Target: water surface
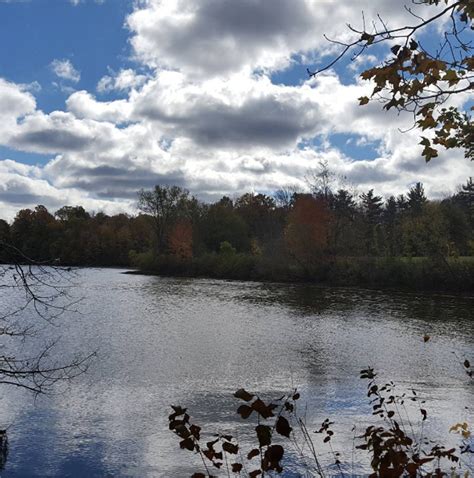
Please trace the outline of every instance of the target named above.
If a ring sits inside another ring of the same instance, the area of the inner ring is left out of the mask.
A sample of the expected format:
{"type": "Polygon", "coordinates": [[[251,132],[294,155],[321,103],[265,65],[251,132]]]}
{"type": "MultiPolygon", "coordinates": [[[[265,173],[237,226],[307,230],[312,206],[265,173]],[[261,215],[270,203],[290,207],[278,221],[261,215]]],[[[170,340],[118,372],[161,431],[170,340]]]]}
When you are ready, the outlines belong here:
{"type": "MultiPolygon", "coordinates": [[[[359,379],[359,369],[374,366],[382,378],[396,381],[401,391],[414,389],[424,398],[429,415],[426,428],[435,436],[445,437],[451,424],[472,418],[473,388],[453,352],[462,358],[472,355],[474,298],[445,295],[432,295],[309,286],[194,279],[176,279],[122,274],[120,270],[89,269],[80,271],[75,280],[74,295],[84,297],[79,307],[81,314],[69,313],[62,317],[58,327],[43,327],[37,339],[61,336],[58,352],[63,359],[78,351],[86,353],[97,349],[98,355],[87,373],[75,379],[67,388],[51,396],[34,399],[27,392],[5,388],[1,389],[0,426],[9,426],[10,450],[3,477],[188,477],[196,462],[191,453],[180,451],[177,438],[167,428],[169,404],[185,405],[199,424],[211,431],[232,431],[246,444],[249,431],[234,414],[238,404],[231,394],[240,386],[272,399],[296,386],[302,393],[301,406],[306,408],[306,421],[312,430],[327,417],[335,419],[335,448],[351,452],[353,424],[362,429],[370,415],[364,382],[359,379]],[[422,341],[425,333],[432,337],[428,343],[422,341]]],[[[364,472],[362,458],[355,457],[354,471],[364,472]]],[[[323,460],[329,456],[324,449],[323,460]]]]}

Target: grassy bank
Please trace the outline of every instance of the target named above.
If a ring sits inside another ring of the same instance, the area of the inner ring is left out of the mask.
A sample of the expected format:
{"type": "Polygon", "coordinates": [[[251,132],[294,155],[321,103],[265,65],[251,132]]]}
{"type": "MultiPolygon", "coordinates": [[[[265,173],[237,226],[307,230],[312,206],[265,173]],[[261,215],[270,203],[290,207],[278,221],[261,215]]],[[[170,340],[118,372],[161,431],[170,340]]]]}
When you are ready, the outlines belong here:
{"type": "Polygon", "coordinates": [[[414,290],[429,290],[459,292],[474,292],[474,257],[442,258],[414,257],[370,257],[322,258],[317,264],[303,265],[284,260],[271,260],[262,256],[231,252],[224,253],[208,253],[192,259],[183,259],[169,255],[155,256],[151,253],[136,254],[131,257],[131,264],[143,273],[166,276],[205,277],[224,279],[290,282],[315,282],[329,285],[398,288],[414,290]]]}

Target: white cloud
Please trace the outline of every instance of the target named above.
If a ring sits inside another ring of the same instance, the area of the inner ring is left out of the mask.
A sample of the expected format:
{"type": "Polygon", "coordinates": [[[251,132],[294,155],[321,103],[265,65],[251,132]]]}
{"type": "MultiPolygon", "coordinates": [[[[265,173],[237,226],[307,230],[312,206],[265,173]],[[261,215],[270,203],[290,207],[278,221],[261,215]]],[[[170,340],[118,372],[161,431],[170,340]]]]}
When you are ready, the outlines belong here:
{"type": "MultiPolygon", "coordinates": [[[[356,99],[372,90],[370,84],[349,78],[340,79],[332,70],[308,82],[301,64],[301,83],[294,86],[272,83],[270,73],[291,64],[299,53],[316,59],[327,52],[328,46],[321,32],[334,33],[346,21],[357,23],[364,8],[368,19],[377,9],[395,25],[405,13],[396,2],[385,0],[378,2],[335,3],[328,0],[203,0],[199,2],[179,0],[136,2],[134,11],[127,19],[135,56],[143,63],[136,70],[129,68],[109,73],[97,83],[97,93],[120,93],[120,99],[102,101],[90,91],[77,91],[59,81],[58,88],[69,88],[65,111],[44,112],[36,108],[34,87],[16,84],[0,79],[0,144],[22,151],[53,155],[44,167],[31,167],[15,162],[15,154],[0,163],[2,214],[9,203],[10,210],[39,202],[54,207],[73,202],[95,209],[130,210],[135,201],[137,190],[159,183],[185,186],[202,199],[215,199],[225,194],[235,195],[249,190],[269,192],[288,185],[305,186],[305,174],[322,160],[327,160],[336,173],[345,176],[361,190],[372,188],[383,194],[399,194],[415,181],[423,181],[428,193],[438,197],[466,179],[471,166],[459,152],[444,153],[427,165],[422,160],[417,131],[401,134],[397,128],[409,126],[411,119],[381,110],[376,103],[360,108],[356,99]],[[331,143],[334,133],[350,135],[352,145],[376,144],[377,159],[355,161],[331,143]]],[[[81,76],[68,60],[55,60],[59,78],[77,83],[81,76]]],[[[359,59],[356,67],[377,61],[369,55],[359,59]]]]}
{"type": "Polygon", "coordinates": [[[133,34],[131,41],[137,57],[148,65],[184,71],[195,76],[219,75],[249,69],[269,70],[282,69],[290,64],[295,53],[311,57],[315,49],[320,53],[333,47],[323,38],[323,33],[340,38],[354,37],[344,26],[347,22],[357,26],[362,23],[361,10],[365,11],[366,18],[376,18],[377,12],[384,12],[390,23],[410,16],[397,2],[386,0],[375,2],[366,0],[350,3],[327,0],[226,0],[202,0],[198,2],[186,0],[148,0],[140,3],[126,21],[133,34]]]}
{"type": "Polygon", "coordinates": [[[148,77],[147,75],[139,74],[130,68],[128,69],[123,69],[116,73],[102,77],[97,84],[97,92],[102,93],[113,91],[126,91],[135,88],[135,89],[140,87],[147,81],[148,77]]]}
{"type": "Polygon", "coordinates": [[[62,79],[70,81],[75,83],[79,82],[81,76],[79,71],[75,69],[75,68],[69,59],[64,59],[62,60],[56,59],[51,62],[51,68],[55,75],[62,79]]]}

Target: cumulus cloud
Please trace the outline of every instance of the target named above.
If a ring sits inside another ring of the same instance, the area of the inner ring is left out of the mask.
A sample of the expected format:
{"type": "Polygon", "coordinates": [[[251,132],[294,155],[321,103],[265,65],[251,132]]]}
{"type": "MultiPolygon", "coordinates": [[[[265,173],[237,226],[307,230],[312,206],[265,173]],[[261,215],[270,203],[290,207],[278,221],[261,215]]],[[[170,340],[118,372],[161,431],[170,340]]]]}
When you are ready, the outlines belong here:
{"type": "Polygon", "coordinates": [[[50,66],[55,75],[62,79],[70,81],[75,83],[79,82],[81,76],[79,71],[75,69],[75,68],[69,59],[64,59],[62,60],[56,59],[52,61],[50,66]]]}
{"type": "Polygon", "coordinates": [[[82,205],[92,211],[104,211],[111,214],[125,211],[134,212],[134,201],[120,200],[102,200],[89,195],[82,190],[70,188],[59,188],[53,185],[47,179],[43,178],[41,169],[33,166],[23,165],[11,160],[0,160],[0,204],[1,218],[11,221],[19,209],[41,204],[54,211],[65,205],[82,205]]]}
{"type": "Polygon", "coordinates": [[[294,146],[302,137],[314,135],[321,126],[319,106],[313,99],[311,89],[308,85],[301,88],[275,85],[265,76],[255,77],[242,74],[225,79],[215,79],[199,83],[189,82],[184,75],[174,72],[160,72],[154,80],[147,83],[140,93],[131,98],[134,117],[155,122],[171,136],[190,138],[199,145],[211,148],[224,148],[251,149],[255,147],[265,147],[278,149],[294,146]]]}
{"type": "MultiPolygon", "coordinates": [[[[360,23],[360,10],[365,9],[367,19],[379,12],[393,24],[401,22],[407,14],[396,2],[360,0],[357,5],[326,0],[203,0],[199,2],[188,0],[146,0],[135,3],[134,11],[126,18],[137,67],[111,71],[97,82],[96,94],[86,90],[75,91],[69,84],[65,111],[44,112],[36,107],[35,86],[19,85],[0,78],[0,144],[19,151],[50,155],[51,159],[42,167],[31,167],[15,161],[15,157],[0,158],[0,202],[2,213],[40,202],[54,209],[64,204],[81,203],[92,209],[132,211],[138,189],[152,187],[155,183],[185,186],[202,199],[213,200],[223,195],[236,195],[246,191],[270,192],[289,185],[306,188],[305,175],[325,159],[332,169],[361,191],[373,188],[385,195],[403,193],[413,182],[423,181],[429,194],[439,198],[470,175],[470,164],[458,153],[444,153],[427,165],[421,159],[418,132],[399,133],[411,120],[383,110],[376,103],[360,108],[356,99],[371,91],[371,85],[354,78],[352,69],[344,79],[331,70],[309,81],[301,64],[301,81],[294,85],[272,83],[272,74],[306,58],[316,60],[332,50],[321,34],[341,34],[344,22],[360,23]],[[331,142],[334,134],[350,135],[353,145],[376,144],[375,159],[354,160],[331,142]],[[103,101],[100,96],[107,93],[109,100],[103,101]]],[[[59,78],[74,84],[80,80],[80,74],[69,60],[55,60],[51,66],[59,78]]],[[[359,57],[354,69],[376,62],[377,58],[368,55],[359,57]]]]}
{"type": "Polygon", "coordinates": [[[142,86],[148,79],[147,75],[140,74],[129,68],[130,69],[123,69],[116,73],[102,77],[97,84],[97,92],[102,93],[113,91],[125,91],[142,86]]]}
{"type": "Polygon", "coordinates": [[[146,0],[127,18],[128,25],[133,34],[132,42],[137,58],[149,65],[184,71],[193,75],[216,75],[248,69],[269,70],[282,69],[289,65],[296,54],[310,56],[317,50],[329,50],[331,45],[324,39],[323,33],[346,38],[350,30],[340,28],[347,23],[359,26],[362,22],[361,11],[365,10],[366,18],[376,18],[377,12],[383,12],[390,21],[402,20],[410,15],[394,1],[385,0],[374,2],[363,0],[351,5],[330,0],[238,0],[204,0],[197,2],[186,0],[146,0]]]}

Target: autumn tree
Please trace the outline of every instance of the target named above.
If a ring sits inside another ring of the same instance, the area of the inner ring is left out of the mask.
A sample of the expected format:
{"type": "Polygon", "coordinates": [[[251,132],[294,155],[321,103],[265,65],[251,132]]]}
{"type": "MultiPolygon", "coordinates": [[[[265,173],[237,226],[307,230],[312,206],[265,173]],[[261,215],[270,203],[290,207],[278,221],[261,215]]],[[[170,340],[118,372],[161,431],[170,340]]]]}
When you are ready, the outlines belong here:
{"type": "Polygon", "coordinates": [[[168,249],[171,254],[181,259],[188,260],[192,258],[193,254],[193,229],[192,224],[189,219],[178,219],[171,229],[168,239],[168,249]]]}
{"type": "Polygon", "coordinates": [[[285,238],[289,252],[294,259],[302,266],[305,271],[310,272],[320,265],[327,250],[330,229],[331,215],[327,202],[321,198],[315,198],[309,194],[301,194],[296,197],[294,205],[288,217],[288,224],[285,231],[285,238]]]}
{"type": "Polygon", "coordinates": [[[428,133],[421,136],[422,154],[427,162],[438,156],[439,148],[459,148],[463,150],[466,158],[474,159],[474,130],[471,113],[449,103],[450,99],[457,95],[456,104],[461,105],[469,99],[468,93],[474,89],[474,63],[472,33],[472,21],[474,14],[474,2],[470,0],[412,0],[412,7],[404,6],[412,18],[411,24],[390,28],[381,16],[369,23],[363,22],[362,28],[349,27],[355,38],[351,42],[327,39],[341,47],[341,52],[332,60],[318,71],[308,71],[310,77],[330,68],[344,57],[350,55],[353,60],[366,53],[377,45],[386,44],[390,46],[390,56],[378,65],[361,72],[362,79],[371,81],[374,85],[371,95],[359,98],[360,104],[364,105],[372,101],[380,102],[385,110],[393,109],[411,113],[414,119],[414,126],[428,133]],[[419,37],[433,24],[442,30],[439,43],[432,46],[419,37]],[[413,10],[413,5],[422,6],[421,10],[413,10]]]}

